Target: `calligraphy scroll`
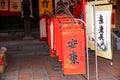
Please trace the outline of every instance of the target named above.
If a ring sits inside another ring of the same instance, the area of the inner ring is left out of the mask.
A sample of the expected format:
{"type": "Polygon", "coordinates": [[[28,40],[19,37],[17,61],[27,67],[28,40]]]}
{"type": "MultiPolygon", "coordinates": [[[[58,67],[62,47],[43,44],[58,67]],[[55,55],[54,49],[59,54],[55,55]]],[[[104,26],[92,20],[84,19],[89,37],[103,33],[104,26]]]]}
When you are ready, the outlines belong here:
{"type": "Polygon", "coordinates": [[[0,0],[0,16],[7,16],[8,14],[8,0],[0,0]]]}
{"type": "MultiPolygon", "coordinates": [[[[94,1],[91,1],[87,3],[86,10],[87,10],[86,15],[87,15],[86,18],[86,22],[87,28],[86,28],[88,33],[90,33],[88,36],[88,40],[89,38],[88,42],[88,46],[91,50],[95,50],[95,39],[94,35],[95,37],[94,32],[94,10],[93,9],[94,1]]],[[[99,4],[101,5],[104,4],[108,4],[108,1],[106,0],[99,0],[101,1],[96,1],[96,5],[100,5],[99,4]]]]}
{"type": "Polygon", "coordinates": [[[111,19],[112,9],[112,5],[104,5],[100,6],[96,6],[95,8],[96,12],[95,20],[96,18],[96,35],[97,49],[97,55],[101,57],[107,58],[108,59],[112,59],[112,55],[111,44],[111,19]]]}
{"type": "Polygon", "coordinates": [[[10,0],[9,5],[10,3],[10,15],[21,15],[21,0],[10,0]]]}
{"type": "Polygon", "coordinates": [[[52,4],[52,0],[38,0],[39,2],[39,14],[42,15],[43,14],[47,11],[51,13],[53,13],[53,11],[52,7],[53,9],[52,4]]]}

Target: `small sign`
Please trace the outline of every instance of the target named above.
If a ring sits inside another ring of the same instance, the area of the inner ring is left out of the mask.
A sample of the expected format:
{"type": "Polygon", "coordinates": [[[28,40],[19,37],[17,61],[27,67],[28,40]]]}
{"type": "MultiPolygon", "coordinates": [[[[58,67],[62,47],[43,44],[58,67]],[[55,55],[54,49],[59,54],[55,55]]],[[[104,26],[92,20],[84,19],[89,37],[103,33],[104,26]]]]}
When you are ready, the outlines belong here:
{"type": "Polygon", "coordinates": [[[21,12],[21,0],[10,0],[9,5],[10,3],[10,8],[9,12],[10,10],[10,15],[17,15],[18,13],[18,16],[21,12]]]}
{"type": "Polygon", "coordinates": [[[3,16],[8,15],[8,0],[0,0],[0,16],[3,16]]]}
{"type": "Polygon", "coordinates": [[[53,12],[52,1],[53,0],[39,0],[39,14],[41,15],[45,13],[45,11],[47,11],[51,13],[53,12]]]}

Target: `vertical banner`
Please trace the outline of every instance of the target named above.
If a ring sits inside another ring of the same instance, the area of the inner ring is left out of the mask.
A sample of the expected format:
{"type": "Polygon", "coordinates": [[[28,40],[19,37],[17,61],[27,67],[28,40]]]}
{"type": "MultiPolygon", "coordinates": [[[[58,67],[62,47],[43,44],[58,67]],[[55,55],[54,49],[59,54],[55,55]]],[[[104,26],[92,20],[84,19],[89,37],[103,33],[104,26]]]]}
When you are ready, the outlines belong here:
{"type": "Polygon", "coordinates": [[[50,56],[52,57],[56,57],[56,52],[54,50],[54,23],[52,18],[50,26],[50,56]]]}
{"type": "MultiPolygon", "coordinates": [[[[84,54],[85,50],[85,39],[84,30],[82,29],[78,29],[80,28],[71,30],[70,29],[69,27],[76,28],[76,26],[68,26],[68,30],[66,26],[66,29],[62,30],[62,40],[63,56],[63,60],[62,64],[63,63],[62,65],[64,70],[64,74],[84,74],[86,73],[85,58],[85,52],[84,54]]],[[[63,27],[64,29],[64,26],[63,27]]]]}
{"type": "Polygon", "coordinates": [[[39,21],[40,29],[40,40],[47,40],[47,32],[46,29],[47,29],[46,25],[47,27],[46,22],[46,17],[44,16],[42,17],[40,17],[40,23],[39,21]]]}
{"type": "Polygon", "coordinates": [[[101,57],[107,58],[108,59],[112,59],[112,55],[111,44],[111,19],[112,9],[112,5],[100,5],[102,6],[97,6],[95,7],[96,15],[95,17],[96,21],[95,19],[96,23],[96,38],[97,40],[96,39],[97,45],[97,55],[101,57]]]}
{"type": "Polygon", "coordinates": [[[13,15],[21,15],[21,0],[9,0],[10,9],[10,13],[8,14],[13,15]]]}
{"type": "MultiPolygon", "coordinates": [[[[91,50],[95,50],[95,37],[94,33],[95,35],[94,30],[94,10],[93,9],[94,1],[89,1],[91,2],[87,2],[87,7],[86,12],[87,10],[86,15],[86,22],[87,28],[86,28],[88,33],[92,33],[87,36],[89,36],[88,40],[89,38],[88,45],[91,50]]],[[[101,1],[96,1],[96,5],[98,4],[102,4],[100,5],[104,4],[108,4],[108,1],[106,0],[99,0],[101,1]]]]}
{"type": "Polygon", "coordinates": [[[8,14],[8,0],[0,0],[0,16],[7,16],[8,14]]]}
{"type": "Polygon", "coordinates": [[[39,0],[39,13],[40,15],[44,14],[45,11],[47,11],[51,13],[53,13],[52,0],[39,0]]]}

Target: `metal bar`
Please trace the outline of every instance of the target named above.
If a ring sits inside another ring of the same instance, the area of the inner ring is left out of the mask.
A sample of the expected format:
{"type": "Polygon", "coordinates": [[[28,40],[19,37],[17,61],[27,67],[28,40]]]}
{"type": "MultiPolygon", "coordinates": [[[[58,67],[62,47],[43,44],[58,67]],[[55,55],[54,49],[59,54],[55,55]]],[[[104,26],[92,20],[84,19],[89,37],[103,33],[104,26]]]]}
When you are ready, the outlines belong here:
{"type": "Polygon", "coordinates": [[[87,79],[90,80],[89,69],[89,58],[88,45],[88,38],[87,29],[86,31],[86,47],[87,59],[87,79]]]}
{"type": "MultiPolygon", "coordinates": [[[[90,74],[89,74],[90,72],[89,72],[89,52],[88,52],[88,35],[91,35],[89,33],[87,33],[87,26],[86,26],[86,23],[82,19],[79,20],[82,22],[84,25],[85,26],[85,30],[86,30],[86,54],[87,54],[87,80],[90,80],[90,74]]],[[[91,33],[92,34],[92,33],[91,33]]]]}
{"type": "Polygon", "coordinates": [[[75,24],[75,20],[73,16],[69,10],[65,8],[67,11],[71,16],[75,24]]]}
{"type": "Polygon", "coordinates": [[[96,80],[98,80],[98,67],[97,54],[97,44],[96,39],[97,41],[96,32],[96,23],[95,16],[96,18],[95,5],[97,0],[94,1],[94,7],[93,5],[94,9],[93,7],[94,13],[93,11],[94,15],[94,31],[95,35],[94,33],[95,39],[95,60],[96,72],[96,80]]]}

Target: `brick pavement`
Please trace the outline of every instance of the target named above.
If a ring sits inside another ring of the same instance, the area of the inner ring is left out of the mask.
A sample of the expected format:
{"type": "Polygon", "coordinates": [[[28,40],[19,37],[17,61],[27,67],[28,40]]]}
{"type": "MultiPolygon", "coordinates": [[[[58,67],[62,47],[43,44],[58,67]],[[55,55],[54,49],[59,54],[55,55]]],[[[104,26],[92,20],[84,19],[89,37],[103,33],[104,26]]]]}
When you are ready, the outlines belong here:
{"type": "MultiPolygon", "coordinates": [[[[14,57],[9,60],[9,65],[5,71],[5,73],[4,73],[0,76],[6,80],[85,80],[87,79],[82,76],[84,75],[63,75],[63,71],[61,70],[55,70],[55,65],[61,64],[57,61],[57,59],[56,58],[52,58],[48,55],[44,56],[28,56],[14,57]]],[[[98,59],[98,66],[99,80],[120,80],[120,62],[118,62],[118,59],[116,59],[113,61],[113,65],[110,65],[110,61],[105,59],[99,58],[98,59]]],[[[95,80],[95,69],[94,56],[90,56],[90,80],[95,80]]],[[[115,53],[115,54],[119,55],[119,53],[115,53]]],[[[118,56],[117,58],[119,58],[118,56]]]]}
{"type": "MultiPolygon", "coordinates": [[[[86,74],[84,75],[63,75],[63,71],[60,69],[56,70],[55,67],[56,65],[60,65],[61,63],[57,61],[57,56],[56,58],[52,58],[48,55],[29,55],[25,56],[19,56],[19,57],[17,56],[9,58],[9,62],[8,66],[3,74],[1,74],[1,78],[5,79],[6,80],[87,80],[86,74]]],[[[98,57],[98,70],[99,80],[120,80],[120,52],[118,51],[114,51],[113,56],[113,65],[110,65],[111,61],[109,60],[98,57]]],[[[95,77],[95,65],[94,52],[90,52],[89,60],[90,62],[90,80],[96,80],[95,77]]],[[[44,54],[44,49],[43,52],[44,54]]]]}

